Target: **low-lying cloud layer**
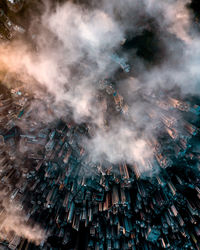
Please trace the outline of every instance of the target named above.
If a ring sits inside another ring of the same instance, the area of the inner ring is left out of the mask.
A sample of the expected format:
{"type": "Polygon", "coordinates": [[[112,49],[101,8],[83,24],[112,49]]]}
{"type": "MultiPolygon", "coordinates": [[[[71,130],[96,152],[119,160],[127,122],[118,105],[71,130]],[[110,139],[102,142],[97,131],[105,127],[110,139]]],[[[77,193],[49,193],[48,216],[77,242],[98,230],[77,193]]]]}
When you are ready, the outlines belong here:
{"type": "MultiPolygon", "coordinates": [[[[135,0],[104,0],[100,1],[92,1],[91,6],[75,4],[71,2],[67,2],[53,6],[48,2],[44,2],[45,9],[41,15],[35,15],[26,34],[26,40],[22,37],[10,42],[1,42],[0,47],[0,58],[1,66],[0,71],[7,71],[23,82],[26,87],[40,100],[40,105],[33,101],[32,108],[38,110],[33,120],[47,123],[58,118],[66,119],[71,113],[76,123],[89,122],[94,129],[92,138],[83,140],[84,147],[93,161],[103,162],[105,160],[115,164],[125,162],[137,167],[140,173],[147,173],[151,176],[158,168],[154,161],[154,150],[149,142],[161,132],[163,115],[155,105],[156,101],[152,102],[146,99],[157,99],[153,94],[160,89],[173,90],[174,87],[178,86],[183,97],[188,94],[199,94],[199,87],[200,75],[199,66],[200,60],[199,37],[192,23],[192,13],[187,7],[189,0],[145,0],[141,1],[135,0]],[[123,38],[141,36],[144,30],[155,33],[158,44],[162,44],[160,52],[164,54],[160,62],[151,65],[137,55],[137,49],[127,50],[122,49],[123,38]],[[123,96],[123,101],[128,104],[128,115],[116,114],[109,109],[110,102],[106,99],[112,99],[111,104],[115,106],[112,94],[98,102],[100,88],[99,81],[109,77],[117,82],[115,86],[123,96]],[[112,55],[117,51],[131,66],[131,72],[119,77],[119,65],[112,60],[112,55]],[[51,115],[47,114],[45,109],[46,105],[54,111],[51,115]]],[[[18,236],[27,238],[38,243],[45,237],[45,233],[37,226],[31,227],[25,224],[23,212],[16,209],[14,205],[8,204],[6,211],[6,215],[1,226],[1,232],[15,232],[18,236]]],[[[171,116],[170,111],[166,111],[166,116],[171,116]]],[[[181,117],[177,117],[182,127],[181,117]]]]}
{"type": "Polygon", "coordinates": [[[112,162],[128,161],[129,163],[145,161],[152,158],[152,153],[145,139],[151,134],[156,136],[155,125],[157,121],[148,122],[144,115],[152,110],[159,112],[153,105],[149,106],[137,96],[137,91],[146,92],[162,87],[168,89],[179,86],[183,95],[191,93],[197,93],[200,75],[198,69],[200,52],[198,46],[199,38],[192,26],[192,13],[186,6],[191,2],[187,0],[170,0],[162,2],[155,0],[131,1],[127,0],[123,1],[108,1],[94,2],[89,8],[69,2],[59,4],[52,8],[50,4],[45,3],[46,8],[41,16],[32,21],[28,34],[34,43],[36,50],[22,39],[14,41],[10,44],[2,44],[0,48],[1,52],[1,60],[11,72],[17,73],[28,86],[38,84],[47,90],[46,99],[52,98],[55,117],[63,117],[68,115],[69,110],[72,111],[74,120],[80,123],[88,120],[97,126],[93,139],[86,141],[86,147],[93,160],[99,160],[103,157],[112,162]],[[102,109],[102,105],[97,105],[96,98],[99,88],[98,83],[101,79],[114,77],[119,65],[111,60],[111,56],[115,51],[119,51],[125,59],[130,61],[132,70],[120,83],[117,79],[117,84],[124,94],[124,101],[128,100],[129,112],[129,118],[114,119],[112,113],[108,114],[110,128],[106,131],[103,125],[105,121],[104,113],[107,108],[102,109]],[[120,44],[129,33],[133,36],[142,34],[143,30],[152,30],[149,20],[153,20],[157,40],[164,45],[165,55],[159,64],[150,67],[133,51],[127,53],[122,50],[120,44]],[[139,69],[139,74],[133,70],[139,69]],[[134,94],[138,97],[133,98],[134,94]]]}

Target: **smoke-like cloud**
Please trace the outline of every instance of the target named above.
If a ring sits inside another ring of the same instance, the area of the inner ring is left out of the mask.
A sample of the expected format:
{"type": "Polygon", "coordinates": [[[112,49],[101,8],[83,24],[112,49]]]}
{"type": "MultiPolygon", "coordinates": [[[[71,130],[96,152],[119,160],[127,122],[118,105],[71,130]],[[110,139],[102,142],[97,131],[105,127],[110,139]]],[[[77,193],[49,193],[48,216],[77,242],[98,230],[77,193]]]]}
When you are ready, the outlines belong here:
{"type": "MultiPolygon", "coordinates": [[[[186,6],[191,2],[187,0],[168,0],[163,2],[156,0],[132,1],[128,0],[106,1],[95,2],[88,8],[82,5],[76,5],[70,2],[52,7],[45,3],[47,7],[42,15],[35,21],[33,20],[28,33],[37,49],[35,51],[32,46],[23,40],[14,41],[10,44],[2,44],[0,48],[1,56],[1,61],[9,71],[16,73],[27,86],[40,96],[40,87],[42,99],[51,100],[50,105],[54,111],[55,118],[67,116],[72,111],[74,121],[81,123],[88,120],[96,126],[93,138],[89,140],[84,140],[85,146],[94,161],[105,158],[113,163],[127,161],[131,164],[135,162],[142,166],[141,162],[153,159],[153,154],[147,145],[147,138],[151,135],[156,136],[155,126],[159,121],[161,115],[154,104],[146,103],[139,93],[147,93],[162,88],[169,90],[176,86],[180,87],[182,94],[197,93],[200,75],[198,70],[199,60],[198,36],[192,27],[192,14],[186,6]],[[129,110],[128,116],[121,116],[117,118],[109,109],[109,103],[104,97],[102,102],[96,101],[99,93],[99,80],[106,78],[112,78],[120,65],[112,61],[111,56],[116,50],[126,59],[129,59],[132,67],[132,73],[126,76],[122,82],[116,80],[116,86],[124,93],[123,100],[128,102],[129,110]],[[121,49],[120,44],[124,38],[131,33],[132,37],[142,34],[143,30],[152,28],[148,20],[153,20],[156,25],[155,32],[159,42],[164,43],[165,57],[161,58],[161,63],[150,67],[136,53],[132,52],[132,57],[121,49]],[[156,114],[156,121],[148,119],[153,109],[156,114]],[[139,74],[135,73],[133,68],[140,68],[139,74]],[[105,129],[105,122],[109,123],[110,127],[105,129]],[[43,87],[47,90],[45,96],[43,87]],[[104,116],[107,111],[107,117],[104,116]]],[[[45,114],[45,110],[39,112],[41,117],[45,114]]]]}
{"type": "Polygon", "coordinates": [[[20,202],[16,201],[16,196],[18,196],[17,192],[16,191],[18,190],[14,190],[11,194],[8,189],[6,190],[4,186],[4,188],[0,194],[0,200],[1,204],[0,211],[0,219],[1,223],[0,228],[0,237],[2,240],[6,240],[11,241],[16,237],[22,237],[27,239],[31,242],[33,242],[38,245],[44,240],[47,236],[45,232],[40,226],[35,223],[31,223],[29,219],[23,210],[23,208],[20,202]],[[9,196],[8,198],[8,194],[10,194],[9,196]]]}
{"type": "MultiPolygon", "coordinates": [[[[43,14],[34,15],[26,36],[10,42],[1,42],[0,47],[0,72],[1,80],[8,84],[8,75],[13,75],[9,83],[12,87],[12,79],[16,79],[22,82],[27,90],[36,97],[29,109],[32,113],[32,118],[26,116],[19,125],[23,131],[27,131],[32,125],[40,127],[39,125],[51,122],[58,118],[66,120],[71,114],[76,123],[80,123],[89,121],[91,125],[89,133],[93,135],[90,139],[86,138],[81,141],[89,156],[94,162],[129,163],[139,176],[141,174],[150,176],[160,169],[154,160],[156,139],[164,130],[171,131],[165,124],[179,121],[179,130],[185,124],[177,113],[170,114],[168,97],[156,94],[161,88],[173,93],[174,87],[178,86],[183,97],[189,94],[199,94],[199,86],[200,76],[199,65],[200,61],[199,38],[197,31],[192,27],[192,13],[188,8],[189,0],[145,0],[141,1],[131,0],[103,0],[101,1],[92,1],[89,9],[84,5],[78,5],[68,2],[52,6],[45,0],[43,14]],[[163,56],[159,62],[152,65],[148,63],[137,54],[137,48],[131,51],[122,49],[121,42],[127,37],[133,38],[142,35],[144,30],[152,31],[156,34],[157,43],[163,45],[160,52],[163,56]],[[116,111],[116,98],[113,94],[109,95],[109,91],[101,90],[100,81],[106,78],[114,81],[112,92],[118,91],[120,95],[118,100],[123,102],[124,107],[128,106],[128,112],[123,114],[116,111]],[[117,52],[125,61],[129,60],[131,67],[131,72],[120,77],[119,65],[112,60],[112,55],[117,52]],[[8,72],[6,78],[3,72],[8,72]]],[[[24,212],[13,203],[9,201],[2,192],[0,196],[3,206],[3,218],[0,229],[0,235],[14,233],[38,244],[46,237],[44,231],[37,225],[32,227],[26,223],[24,212]]],[[[26,153],[30,148],[25,148],[22,139],[19,145],[20,153],[26,153]]]]}

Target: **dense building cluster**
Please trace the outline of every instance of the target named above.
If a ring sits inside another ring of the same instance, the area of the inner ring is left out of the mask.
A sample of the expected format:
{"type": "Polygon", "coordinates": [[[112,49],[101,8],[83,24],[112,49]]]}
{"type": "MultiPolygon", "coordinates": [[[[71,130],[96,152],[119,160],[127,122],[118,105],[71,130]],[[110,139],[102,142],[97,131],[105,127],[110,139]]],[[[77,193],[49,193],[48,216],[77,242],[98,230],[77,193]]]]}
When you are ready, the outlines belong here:
{"type": "MultiPolygon", "coordinates": [[[[156,101],[159,107],[164,108],[160,119],[167,132],[157,139],[150,137],[149,142],[154,149],[155,162],[150,164],[157,164],[161,169],[154,177],[141,179],[139,168],[136,164],[130,165],[124,162],[114,165],[107,162],[92,163],[89,158],[81,143],[83,137],[92,137],[92,125],[86,124],[77,125],[72,121],[68,122],[60,120],[47,125],[33,119],[32,113],[37,112],[34,105],[29,105],[35,101],[21,86],[10,90],[5,88],[1,96],[1,190],[5,190],[5,196],[9,198],[9,203],[16,203],[26,211],[26,223],[33,221],[39,223],[50,238],[37,247],[45,250],[51,244],[56,247],[73,249],[84,244],[85,249],[166,249],[197,249],[200,231],[199,224],[200,199],[199,174],[199,153],[193,145],[198,142],[199,106],[188,101],[184,102],[172,98],[165,104],[160,101],[156,101]],[[166,109],[182,112],[185,118],[184,130],[180,135],[174,126],[175,121],[172,116],[166,115],[166,109]],[[189,123],[188,118],[194,123],[189,123]],[[23,129],[20,124],[24,124],[23,129]]],[[[5,235],[4,244],[9,240],[9,248],[13,249],[26,247],[27,242],[14,235],[5,235]]],[[[2,205],[1,215],[2,221],[5,216],[6,210],[2,205]]],[[[113,91],[113,99],[117,94],[113,91]]],[[[114,108],[117,103],[113,100],[114,108]]]]}
{"type": "Polygon", "coordinates": [[[2,3],[0,5],[0,38],[4,40],[5,39],[9,39],[9,40],[16,36],[18,34],[22,34],[26,31],[21,26],[14,23],[7,14],[6,12],[10,11],[15,13],[19,11],[20,11],[23,6],[23,2],[25,1],[18,0],[12,1],[8,0],[7,2],[6,0],[7,6],[2,0],[2,3]],[[7,7],[9,8],[6,8],[7,7]]]}
{"type": "MultiPolygon", "coordinates": [[[[96,127],[91,123],[76,124],[71,117],[55,119],[48,122],[38,119],[38,110],[43,110],[46,115],[53,116],[53,109],[41,99],[28,91],[23,84],[12,79],[12,84],[8,86],[6,76],[0,86],[0,185],[1,189],[0,202],[0,249],[93,249],[97,250],[110,249],[200,249],[200,177],[199,173],[200,167],[199,135],[200,119],[200,102],[198,98],[189,96],[183,101],[176,90],[170,94],[161,89],[149,91],[140,88],[136,93],[145,103],[150,104],[144,115],[144,121],[154,124],[156,130],[161,131],[157,137],[152,134],[144,135],[146,141],[153,152],[153,160],[142,164],[151,171],[156,170],[152,177],[143,176],[137,161],[132,164],[124,161],[115,164],[105,161],[93,162],[83,144],[84,138],[92,138],[96,127]],[[38,225],[44,232],[44,238],[28,239],[17,233],[6,229],[6,218],[12,215],[12,210],[16,210],[23,217],[22,224],[27,225],[38,225]],[[177,116],[181,118],[181,123],[177,120],[177,116]]],[[[109,112],[114,116],[129,120],[129,108],[128,103],[117,88],[114,79],[105,78],[97,82],[98,93],[95,101],[102,104],[105,115],[104,130],[109,129],[109,112]]],[[[15,32],[23,32],[22,28],[12,23],[2,9],[0,9],[0,37],[10,39],[15,32]]],[[[126,60],[114,53],[110,58],[120,66],[124,73],[129,73],[131,69],[126,60]]],[[[24,1],[8,1],[6,6],[13,12],[19,11],[22,7],[24,1]]]]}

